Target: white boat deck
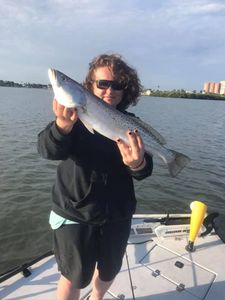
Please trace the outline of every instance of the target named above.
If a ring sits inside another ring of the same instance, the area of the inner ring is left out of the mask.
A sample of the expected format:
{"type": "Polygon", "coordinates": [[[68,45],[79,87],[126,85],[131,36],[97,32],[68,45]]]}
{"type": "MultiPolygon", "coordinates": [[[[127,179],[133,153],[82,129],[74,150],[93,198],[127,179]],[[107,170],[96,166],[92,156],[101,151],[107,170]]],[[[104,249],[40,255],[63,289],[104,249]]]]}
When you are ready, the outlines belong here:
{"type": "MultiPolygon", "coordinates": [[[[214,234],[203,237],[198,237],[195,244],[196,251],[192,252],[187,252],[185,248],[188,240],[187,236],[160,238],[153,235],[143,235],[131,237],[127,249],[127,254],[125,255],[122,268],[116,279],[104,298],[106,300],[116,299],[139,300],[195,300],[199,299],[210,300],[225,300],[225,244],[214,234]]],[[[26,278],[18,274],[0,284],[0,299],[15,300],[41,300],[52,300],[56,299],[56,291],[59,275],[54,257],[50,256],[40,261],[31,267],[32,274],[26,278]]],[[[82,291],[81,299],[85,299],[91,290],[91,285],[82,291]]]]}

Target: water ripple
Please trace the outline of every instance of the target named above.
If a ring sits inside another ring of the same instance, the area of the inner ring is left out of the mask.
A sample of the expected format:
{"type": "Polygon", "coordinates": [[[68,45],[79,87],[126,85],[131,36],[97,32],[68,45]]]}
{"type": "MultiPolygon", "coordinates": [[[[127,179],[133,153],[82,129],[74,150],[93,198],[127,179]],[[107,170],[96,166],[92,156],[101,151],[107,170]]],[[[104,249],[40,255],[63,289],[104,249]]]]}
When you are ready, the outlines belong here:
{"type": "MultiPolygon", "coordinates": [[[[53,117],[51,110],[51,101],[52,95],[50,91],[30,89],[6,89],[0,89],[1,118],[0,123],[0,192],[0,223],[1,229],[0,234],[1,272],[35,256],[51,248],[51,233],[48,223],[48,215],[51,207],[50,194],[55,175],[57,163],[45,160],[39,157],[36,148],[37,133],[44,128],[53,117]]],[[[191,157],[191,162],[180,174],[177,178],[170,178],[166,167],[161,160],[154,158],[154,171],[151,177],[139,182],[134,181],[138,202],[137,212],[180,212],[189,211],[189,205],[193,200],[198,199],[205,201],[211,211],[218,210],[225,213],[224,187],[225,167],[225,138],[224,134],[225,122],[224,117],[225,103],[221,102],[172,99],[166,99],[143,97],[136,108],[130,110],[151,124],[166,137],[168,147],[184,153],[191,157]]]]}

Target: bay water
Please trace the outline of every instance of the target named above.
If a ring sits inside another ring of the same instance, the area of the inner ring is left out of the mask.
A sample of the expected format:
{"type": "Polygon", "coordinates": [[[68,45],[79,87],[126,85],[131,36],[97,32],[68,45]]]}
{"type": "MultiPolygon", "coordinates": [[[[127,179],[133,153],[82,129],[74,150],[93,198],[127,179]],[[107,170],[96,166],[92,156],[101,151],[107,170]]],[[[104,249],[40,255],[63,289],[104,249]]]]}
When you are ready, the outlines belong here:
{"type": "MultiPolygon", "coordinates": [[[[51,204],[50,196],[58,162],[46,160],[40,157],[37,151],[37,135],[54,117],[52,110],[52,102],[53,94],[51,90],[39,89],[13,88],[0,87],[0,105],[1,109],[0,126],[0,260],[0,273],[30,260],[52,248],[52,236],[48,221],[51,204]]],[[[143,213],[190,212],[190,203],[197,199],[205,202],[208,206],[208,211],[218,211],[225,215],[225,102],[218,101],[148,97],[141,97],[137,106],[128,109],[149,123],[167,139],[167,147],[188,155],[191,159],[189,165],[175,178],[170,178],[166,165],[159,159],[154,156],[154,170],[152,176],[140,182],[135,182],[135,188],[138,201],[137,212],[143,213]]]]}

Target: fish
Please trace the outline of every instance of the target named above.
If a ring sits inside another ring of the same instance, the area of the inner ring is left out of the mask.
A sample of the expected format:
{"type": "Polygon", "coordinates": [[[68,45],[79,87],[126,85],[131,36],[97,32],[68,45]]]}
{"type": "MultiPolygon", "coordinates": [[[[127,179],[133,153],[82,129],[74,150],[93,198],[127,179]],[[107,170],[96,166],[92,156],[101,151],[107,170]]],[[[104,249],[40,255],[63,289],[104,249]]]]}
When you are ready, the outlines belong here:
{"type": "Polygon", "coordinates": [[[114,141],[121,139],[127,143],[128,143],[127,131],[132,130],[137,130],[143,140],[145,151],[152,156],[157,155],[167,166],[171,177],[176,177],[179,172],[189,163],[190,158],[184,154],[168,148],[165,146],[166,142],[163,136],[149,124],[138,118],[123,113],[93,94],[83,86],[60,71],[51,68],[47,70],[56,101],[62,105],[69,108],[76,108],[78,112],[78,116],[80,120],[89,131],[93,134],[97,132],[106,137],[114,141]]]}

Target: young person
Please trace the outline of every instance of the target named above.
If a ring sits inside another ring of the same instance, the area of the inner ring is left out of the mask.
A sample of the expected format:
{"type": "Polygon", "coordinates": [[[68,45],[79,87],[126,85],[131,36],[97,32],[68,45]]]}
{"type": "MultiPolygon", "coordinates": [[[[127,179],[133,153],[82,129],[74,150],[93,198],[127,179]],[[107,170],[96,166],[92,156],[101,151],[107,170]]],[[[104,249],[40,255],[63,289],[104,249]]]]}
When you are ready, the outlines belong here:
{"type": "MultiPolygon", "coordinates": [[[[135,128],[131,128],[127,133],[129,143],[127,144],[122,140],[112,141],[96,132],[95,134],[90,133],[80,121],[76,109],[67,108],[61,105],[54,98],[53,103],[53,111],[56,117],[38,136],[38,151],[44,158],[63,161],[58,165],[56,181],[52,191],[52,211],[50,217],[50,223],[54,233],[54,250],[56,259],[61,276],[58,284],[57,295],[58,300],[79,300],[80,290],[85,287],[92,281],[93,288],[88,300],[101,300],[120,270],[129,235],[132,215],[135,211],[136,203],[133,182],[133,178],[140,180],[150,176],[152,172],[153,164],[151,156],[145,153],[143,141],[135,128]]],[[[134,115],[125,111],[129,106],[137,103],[141,87],[137,72],[126,63],[120,56],[103,54],[97,57],[90,63],[88,73],[84,83],[85,87],[102,100],[126,114],[134,115]]]]}

